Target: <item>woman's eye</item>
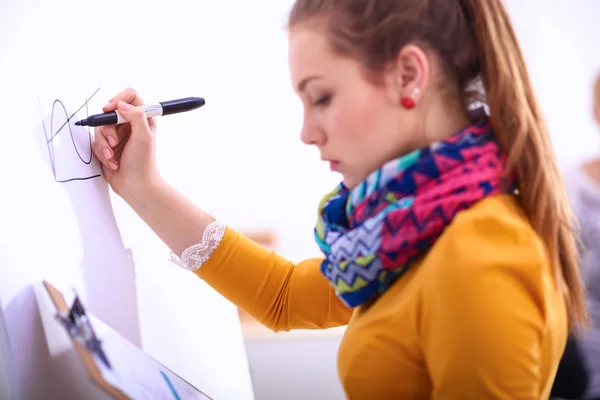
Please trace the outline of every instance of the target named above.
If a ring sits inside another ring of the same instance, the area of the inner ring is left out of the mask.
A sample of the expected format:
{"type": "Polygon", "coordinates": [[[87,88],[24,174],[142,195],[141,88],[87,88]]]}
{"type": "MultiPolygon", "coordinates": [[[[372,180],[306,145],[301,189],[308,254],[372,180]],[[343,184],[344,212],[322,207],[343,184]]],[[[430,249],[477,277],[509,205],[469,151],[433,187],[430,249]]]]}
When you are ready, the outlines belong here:
{"type": "Polygon", "coordinates": [[[329,104],[331,99],[331,95],[325,95],[321,97],[318,100],[313,103],[313,106],[325,106],[329,104]]]}

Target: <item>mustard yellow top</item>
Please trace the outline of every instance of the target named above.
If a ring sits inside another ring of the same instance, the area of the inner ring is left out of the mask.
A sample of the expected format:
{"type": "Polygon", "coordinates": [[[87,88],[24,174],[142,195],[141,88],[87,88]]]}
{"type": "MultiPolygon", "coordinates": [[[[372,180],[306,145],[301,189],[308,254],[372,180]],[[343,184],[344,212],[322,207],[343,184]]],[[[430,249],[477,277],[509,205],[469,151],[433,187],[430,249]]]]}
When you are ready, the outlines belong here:
{"type": "Polygon", "coordinates": [[[549,261],[541,240],[533,230],[517,203],[510,195],[489,197],[459,214],[419,265],[415,265],[372,305],[350,309],[343,305],[319,270],[321,258],[311,259],[295,264],[260,246],[230,228],[226,230],[222,241],[209,260],[197,271],[197,275],[235,304],[274,331],[313,328],[326,328],[348,324],[338,354],[339,375],[348,399],[391,399],[482,399],[539,400],[548,397],[567,338],[567,319],[564,299],[555,285],[549,261]]]}

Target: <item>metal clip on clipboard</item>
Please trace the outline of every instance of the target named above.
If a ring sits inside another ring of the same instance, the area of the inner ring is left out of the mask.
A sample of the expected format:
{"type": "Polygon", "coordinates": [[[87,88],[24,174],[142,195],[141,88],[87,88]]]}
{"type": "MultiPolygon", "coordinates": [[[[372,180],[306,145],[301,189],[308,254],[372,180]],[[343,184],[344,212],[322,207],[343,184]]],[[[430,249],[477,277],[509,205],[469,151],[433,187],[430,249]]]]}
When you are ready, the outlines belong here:
{"type": "Polygon", "coordinates": [[[91,323],[81,302],[77,294],[69,311],[69,312],[56,313],[57,320],[64,326],[70,336],[83,345],[103,363],[107,368],[112,369],[112,368],[102,348],[101,343],[92,327],[91,323]]]}

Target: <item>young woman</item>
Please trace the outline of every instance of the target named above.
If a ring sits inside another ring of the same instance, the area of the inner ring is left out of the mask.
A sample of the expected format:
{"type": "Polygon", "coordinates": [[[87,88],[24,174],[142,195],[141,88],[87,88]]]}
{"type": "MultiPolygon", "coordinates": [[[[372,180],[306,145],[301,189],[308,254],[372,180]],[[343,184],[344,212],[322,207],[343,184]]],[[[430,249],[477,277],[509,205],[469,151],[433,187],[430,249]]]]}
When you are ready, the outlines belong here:
{"type": "Polygon", "coordinates": [[[548,399],[569,330],[587,319],[568,207],[551,145],[509,17],[500,0],[297,0],[289,18],[289,62],[293,87],[305,105],[301,141],[318,148],[322,159],[343,176],[343,182],[321,200],[314,235],[325,257],[293,263],[261,247],[196,207],[161,179],[155,163],[155,127],[135,106],[144,103],[132,88],[124,91],[108,102],[105,111],[118,109],[131,124],[98,128],[93,151],[102,160],[107,181],[179,257],[179,262],[244,310],[275,331],[348,325],[338,355],[339,375],[350,399],[548,399]],[[485,91],[490,113],[468,113],[478,79],[485,91]]]}

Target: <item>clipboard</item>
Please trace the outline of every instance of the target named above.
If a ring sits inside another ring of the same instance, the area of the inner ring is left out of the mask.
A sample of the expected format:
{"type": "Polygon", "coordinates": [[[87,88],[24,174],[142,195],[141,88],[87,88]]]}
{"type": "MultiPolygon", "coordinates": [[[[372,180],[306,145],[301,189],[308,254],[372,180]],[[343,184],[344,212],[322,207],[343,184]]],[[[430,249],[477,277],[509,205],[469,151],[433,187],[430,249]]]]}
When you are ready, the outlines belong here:
{"type": "Polygon", "coordinates": [[[97,335],[92,325],[92,321],[78,296],[75,296],[72,307],[69,307],[62,293],[48,282],[43,280],[43,284],[57,312],[56,316],[57,322],[63,326],[70,337],[73,345],[80,358],[87,373],[93,383],[115,400],[139,400],[143,397],[137,389],[144,386],[146,391],[156,387],[165,394],[161,396],[155,391],[148,393],[151,397],[146,398],[167,398],[177,400],[191,399],[198,400],[212,400],[211,398],[177,375],[163,365],[123,338],[116,334],[112,335],[110,344],[126,347],[129,356],[128,360],[136,362],[144,367],[146,371],[152,371],[151,377],[142,373],[138,374],[127,373],[128,368],[123,368],[123,362],[111,362],[111,357],[119,355],[110,353],[103,342],[102,337],[97,335]]]}

